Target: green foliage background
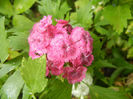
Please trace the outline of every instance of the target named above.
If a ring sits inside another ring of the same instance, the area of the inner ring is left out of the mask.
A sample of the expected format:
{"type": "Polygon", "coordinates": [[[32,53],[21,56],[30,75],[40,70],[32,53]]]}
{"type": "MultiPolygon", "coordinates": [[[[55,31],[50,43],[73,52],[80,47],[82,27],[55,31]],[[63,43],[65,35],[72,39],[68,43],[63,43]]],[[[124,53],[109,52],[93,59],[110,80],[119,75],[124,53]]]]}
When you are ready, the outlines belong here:
{"type": "MultiPolygon", "coordinates": [[[[85,30],[89,31],[94,40],[93,47],[93,54],[95,59],[91,66],[87,68],[93,78],[93,85],[89,86],[90,90],[89,96],[93,99],[133,99],[133,0],[0,0],[0,99],[63,99],[72,99],[71,91],[72,87],[68,82],[60,77],[51,76],[51,78],[45,78],[46,64],[46,60],[44,55],[41,58],[33,60],[28,56],[29,46],[27,40],[29,34],[32,27],[34,23],[38,21],[44,16],[51,15],[57,19],[63,19],[68,20],[73,27],[77,26],[81,26],[85,28],[85,30]]],[[[57,23],[53,20],[55,25],[57,23]]]]}

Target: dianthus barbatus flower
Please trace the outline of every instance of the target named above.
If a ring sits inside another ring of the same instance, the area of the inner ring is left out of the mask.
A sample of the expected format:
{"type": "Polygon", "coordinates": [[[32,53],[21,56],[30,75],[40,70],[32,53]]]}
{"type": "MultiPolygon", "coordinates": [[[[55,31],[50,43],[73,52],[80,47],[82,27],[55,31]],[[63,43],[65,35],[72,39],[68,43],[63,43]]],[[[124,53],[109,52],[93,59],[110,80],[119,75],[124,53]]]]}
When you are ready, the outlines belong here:
{"type": "Polygon", "coordinates": [[[71,37],[78,47],[81,52],[81,53],[85,53],[89,51],[90,52],[92,52],[93,45],[92,47],[93,40],[89,33],[90,32],[85,31],[82,27],[76,27],[72,30],[71,37]]]}
{"type": "Polygon", "coordinates": [[[90,53],[82,53],[81,55],[76,58],[77,59],[71,60],[71,61],[74,67],[75,66],[76,67],[80,65],[90,66],[93,60],[94,60],[94,56],[90,53]]]}
{"type": "Polygon", "coordinates": [[[49,17],[45,17],[39,22],[41,23],[36,23],[33,28],[29,37],[28,40],[30,46],[30,50],[29,55],[33,58],[31,59],[37,58],[41,56],[42,56],[42,55],[47,53],[47,47],[48,47],[50,43],[52,38],[54,38],[55,34],[54,29],[56,28],[50,23],[52,23],[51,16],[47,16],[49,17]]]}
{"type": "Polygon", "coordinates": [[[47,17],[45,16],[40,20],[41,21],[35,24],[34,25],[32,29],[32,32],[36,31],[40,33],[44,33],[42,32],[46,31],[47,27],[48,26],[52,24],[52,16],[48,15],[47,17]]]}
{"type": "Polygon", "coordinates": [[[56,26],[57,30],[57,32],[61,32],[61,31],[67,34],[70,34],[72,30],[72,26],[70,25],[68,21],[62,20],[56,20],[57,22],[56,26]]]}
{"type": "Polygon", "coordinates": [[[57,62],[53,61],[55,62],[48,60],[47,61],[47,65],[46,66],[51,72],[51,74],[55,75],[59,75],[64,72],[63,71],[64,62],[60,61],[55,61],[57,62]]]}
{"type": "Polygon", "coordinates": [[[51,61],[56,61],[61,60],[65,62],[69,62],[71,59],[75,59],[76,57],[80,55],[80,52],[77,48],[77,47],[72,40],[69,35],[63,35],[59,34],[61,35],[56,35],[56,37],[52,40],[50,44],[49,51],[47,54],[48,55],[48,59],[53,60],[51,61]]]}
{"type": "Polygon", "coordinates": [[[44,38],[44,34],[39,33],[37,32],[33,32],[35,33],[31,32],[33,33],[29,36],[28,41],[30,45],[30,49],[29,54],[32,58],[32,59],[37,58],[41,56],[47,52],[47,49],[46,51],[44,40],[45,42],[44,38]]]}
{"type": "Polygon", "coordinates": [[[85,77],[85,76],[87,69],[86,67],[80,66],[76,68],[74,67],[65,67],[64,69],[64,73],[63,77],[68,79],[68,82],[72,84],[74,84],[74,83],[82,81],[85,77]]]}
{"type": "Polygon", "coordinates": [[[44,16],[39,22],[34,25],[32,30],[28,38],[29,46],[30,46],[29,55],[30,57],[31,55],[32,59],[38,58],[43,55],[46,54],[47,58],[46,71],[46,76],[48,76],[50,74],[55,75],[59,75],[63,74],[63,77],[67,79],[69,83],[74,84],[74,83],[82,81],[85,76],[87,69],[85,66],[90,66],[94,58],[92,54],[92,50],[93,48],[92,43],[93,45],[93,40],[89,33],[83,29],[85,28],[79,27],[72,28],[68,21],[62,20],[57,20],[56,19],[57,23],[56,25],[52,25],[52,16],[44,16]],[[65,63],[65,67],[64,65],[65,63]],[[67,63],[67,67],[66,65],[67,63]]]}

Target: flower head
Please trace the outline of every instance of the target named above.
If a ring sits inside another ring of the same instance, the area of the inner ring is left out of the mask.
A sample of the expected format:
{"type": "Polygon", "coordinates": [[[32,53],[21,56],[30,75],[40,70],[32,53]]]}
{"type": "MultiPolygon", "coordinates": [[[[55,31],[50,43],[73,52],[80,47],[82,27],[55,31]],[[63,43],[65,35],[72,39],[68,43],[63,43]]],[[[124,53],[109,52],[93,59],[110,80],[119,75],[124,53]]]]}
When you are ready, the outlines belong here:
{"type": "Polygon", "coordinates": [[[29,52],[29,56],[33,57],[31,58],[33,59],[38,58],[43,55],[46,54],[47,58],[46,71],[46,76],[50,75],[48,74],[57,75],[55,76],[63,74],[63,77],[67,79],[69,83],[74,84],[74,83],[82,81],[86,74],[87,68],[84,66],[90,66],[94,58],[92,54],[92,46],[93,40],[89,33],[83,29],[85,28],[79,27],[72,28],[68,21],[62,20],[57,20],[56,19],[57,23],[56,25],[52,25],[52,16],[44,16],[39,22],[34,25],[32,30],[28,38],[29,48],[30,46],[29,52]],[[63,65],[67,63],[69,65],[65,66],[63,65]]]}

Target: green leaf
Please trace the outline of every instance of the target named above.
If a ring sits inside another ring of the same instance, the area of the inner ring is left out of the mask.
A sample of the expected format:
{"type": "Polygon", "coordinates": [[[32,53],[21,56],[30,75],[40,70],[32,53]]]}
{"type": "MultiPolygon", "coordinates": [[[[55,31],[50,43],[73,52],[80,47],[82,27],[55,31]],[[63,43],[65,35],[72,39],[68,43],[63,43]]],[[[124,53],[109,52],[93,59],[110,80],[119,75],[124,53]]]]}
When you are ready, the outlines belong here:
{"type": "Polygon", "coordinates": [[[9,60],[5,63],[5,64],[9,65],[7,64],[14,66],[19,66],[21,63],[23,57],[28,57],[27,53],[25,53],[21,54],[21,55],[16,57],[16,58],[9,60]]]}
{"type": "Polygon", "coordinates": [[[33,22],[24,16],[20,15],[16,15],[15,17],[14,15],[13,22],[14,28],[11,30],[15,33],[13,33],[14,35],[9,37],[10,47],[14,50],[23,50],[28,52],[29,46],[28,44],[28,40],[27,39],[31,29],[32,29],[33,23],[33,22]]]}
{"type": "Polygon", "coordinates": [[[93,61],[96,61],[100,59],[103,59],[104,55],[103,51],[101,49],[103,45],[103,43],[104,42],[100,41],[100,36],[99,38],[96,34],[92,33],[91,34],[92,38],[94,39],[93,44],[93,52],[94,58],[95,60],[93,61]]]}
{"type": "Polygon", "coordinates": [[[123,29],[127,27],[127,20],[131,18],[130,6],[128,5],[115,6],[109,5],[108,6],[104,8],[103,15],[106,20],[112,25],[113,25],[114,30],[117,30],[115,31],[119,33],[123,32],[123,29]]]}
{"type": "Polygon", "coordinates": [[[105,67],[112,68],[116,68],[116,66],[106,60],[99,60],[97,61],[93,64],[97,67],[105,67]]]}
{"type": "Polygon", "coordinates": [[[18,14],[24,12],[30,8],[35,2],[37,0],[14,0],[14,9],[16,14],[18,14]]]}
{"type": "Polygon", "coordinates": [[[75,2],[76,8],[80,8],[85,6],[89,4],[90,1],[88,0],[78,0],[75,2]]]}
{"type": "Polygon", "coordinates": [[[108,31],[102,27],[98,26],[95,27],[95,28],[97,31],[98,32],[102,35],[105,35],[110,32],[108,31]]]}
{"type": "Polygon", "coordinates": [[[21,76],[19,71],[16,71],[13,75],[9,77],[3,86],[1,90],[1,99],[19,99],[16,97],[18,97],[23,86],[24,82],[21,76]]]}
{"type": "Polygon", "coordinates": [[[115,80],[119,75],[124,73],[128,70],[133,70],[133,65],[129,63],[120,55],[119,50],[113,50],[113,56],[115,57],[109,60],[113,63],[111,64],[113,64],[118,67],[117,68],[112,74],[110,80],[110,82],[112,85],[115,80]]]}
{"type": "Polygon", "coordinates": [[[128,42],[128,44],[130,47],[133,46],[133,35],[129,35],[128,42]]]}
{"type": "Polygon", "coordinates": [[[10,2],[10,0],[0,0],[0,13],[2,13],[2,14],[11,16],[13,13],[13,8],[10,2]]]}
{"type": "Polygon", "coordinates": [[[74,24],[79,24],[79,26],[81,26],[87,29],[88,28],[90,28],[92,24],[93,23],[92,18],[93,17],[90,4],[87,4],[86,6],[79,8],[76,12],[75,14],[74,12],[74,16],[72,12],[71,17],[70,16],[71,21],[74,21],[73,25],[74,24]]]}
{"type": "Polygon", "coordinates": [[[108,88],[104,88],[99,86],[90,86],[90,93],[91,99],[130,99],[122,92],[115,91],[113,90],[108,88]]]}
{"type": "Polygon", "coordinates": [[[121,67],[119,68],[113,72],[110,78],[110,84],[113,84],[115,80],[122,72],[123,71],[127,68],[124,67],[121,67]]]}
{"type": "Polygon", "coordinates": [[[133,47],[131,47],[128,51],[127,58],[133,58],[133,47]]]}
{"type": "Polygon", "coordinates": [[[101,26],[102,25],[103,26],[109,24],[107,20],[106,21],[104,17],[103,19],[103,8],[101,7],[99,7],[98,10],[95,11],[95,13],[94,22],[95,26],[101,26]]]}
{"type": "Polygon", "coordinates": [[[30,95],[30,92],[27,86],[25,85],[24,84],[23,93],[23,98],[21,99],[29,99],[30,95]]]}
{"type": "Polygon", "coordinates": [[[116,40],[115,42],[113,38],[111,39],[107,42],[107,48],[111,49],[116,43],[116,40]]]}
{"type": "Polygon", "coordinates": [[[31,30],[34,23],[29,19],[26,17],[22,15],[17,15],[13,17],[13,22],[12,22],[14,27],[15,28],[13,28],[15,32],[22,32],[26,31],[30,32],[30,30],[31,30]]]}
{"type": "Polygon", "coordinates": [[[14,51],[10,49],[8,50],[9,56],[8,58],[9,60],[15,58],[21,54],[17,51],[14,51]]]}
{"type": "Polygon", "coordinates": [[[45,55],[40,58],[32,60],[30,57],[27,61],[25,58],[22,60],[22,66],[20,70],[21,70],[21,74],[26,84],[29,89],[33,94],[37,92],[39,93],[40,92],[45,88],[47,83],[47,79],[45,78],[46,66],[46,57],[45,55]]]}
{"type": "Polygon", "coordinates": [[[0,70],[0,78],[1,78],[6,75],[6,74],[16,68],[15,67],[15,66],[10,65],[12,64],[2,64],[2,68],[0,70]]]}
{"type": "MultiPolygon", "coordinates": [[[[8,75],[3,76],[5,77],[0,78],[0,89],[1,89],[3,85],[8,78],[8,75]]],[[[0,94],[1,96],[1,92],[0,94]]]]}
{"type": "Polygon", "coordinates": [[[17,36],[13,36],[9,37],[10,47],[11,48],[13,49],[11,50],[23,50],[27,52],[28,52],[29,46],[28,41],[28,37],[29,33],[27,32],[17,32],[17,36]]]}
{"type": "Polygon", "coordinates": [[[117,56],[119,57],[116,57],[112,59],[111,60],[111,61],[115,66],[120,67],[124,67],[128,69],[133,69],[133,65],[126,61],[122,56],[117,56]]]}
{"type": "Polygon", "coordinates": [[[126,33],[127,34],[133,34],[133,20],[128,26],[126,33]]]}
{"type": "Polygon", "coordinates": [[[71,95],[72,85],[67,82],[66,80],[63,82],[62,82],[56,78],[54,79],[49,80],[48,85],[46,88],[47,91],[48,89],[48,91],[43,97],[43,95],[38,98],[41,99],[71,99],[71,95]]]}
{"type": "Polygon", "coordinates": [[[87,27],[91,27],[92,21],[92,16],[93,18],[92,13],[91,11],[89,6],[88,8],[89,5],[83,8],[79,8],[81,9],[77,10],[77,19],[80,24],[84,27],[86,28],[87,27]],[[86,12],[86,13],[85,14],[85,12],[86,12]]]}
{"type": "Polygon", "coordinates": [[[4,20],[6,19],[3,17],[1,18],[0,19],[0,26],[1,24],[0,29],[0,58],[1,62],[4,62],[8,57],[8,42],[6,38],[7,37],[7,33],[5,31],[4,20]]]}
{"type": "Polygon", "coordinates": [[[67,1],[68,0],[41,0],[39,8],[40,13],[43,15],[51,15],[55,18],[62,19],[64,19],[64,15],[68,13],[67,12],[71,9],[68,4],[67,1]]]}

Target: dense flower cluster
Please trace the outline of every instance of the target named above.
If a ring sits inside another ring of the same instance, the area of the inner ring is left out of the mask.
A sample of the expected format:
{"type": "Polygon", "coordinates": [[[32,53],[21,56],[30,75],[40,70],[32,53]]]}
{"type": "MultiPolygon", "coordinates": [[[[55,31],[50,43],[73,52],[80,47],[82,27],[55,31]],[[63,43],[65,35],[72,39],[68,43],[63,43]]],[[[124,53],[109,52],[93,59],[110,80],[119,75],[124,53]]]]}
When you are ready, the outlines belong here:
{"type": "Polygon", "coordinates": [[[91,64],[94,59],[92,53],[92,46],[93,40],[88,32],[83,29],[85,28],[79,27],[72,28],[68,21],[62,20],[57,20],[56,19],[57,23],[56,25],[52,25],[52,16],[44,16],[42,20],[34,25],[28,40],[30,47],[29,55],[34,59],[39,57],[45,54],[47,55],[47,61],[46,74],[47,76],[50,72],[53,75],[63,75],[64,78],[68,79],[69,83],[74,83],[82,81],[85,76],[87,69],[85,66],[87,66],[91,65],[91,64]]]}

